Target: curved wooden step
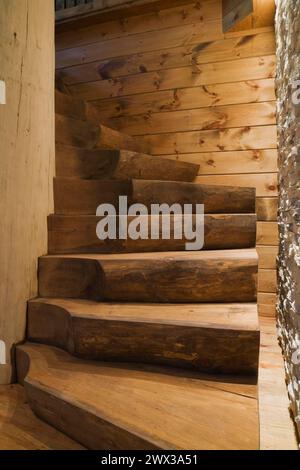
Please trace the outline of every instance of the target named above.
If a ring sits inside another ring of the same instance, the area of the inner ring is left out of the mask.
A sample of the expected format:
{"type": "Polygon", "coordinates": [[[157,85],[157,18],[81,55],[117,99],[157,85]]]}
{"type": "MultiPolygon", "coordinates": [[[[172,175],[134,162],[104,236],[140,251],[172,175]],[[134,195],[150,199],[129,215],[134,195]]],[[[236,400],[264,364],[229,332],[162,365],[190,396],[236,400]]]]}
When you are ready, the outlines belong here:
{"type": "Polygon", "coordinates": [[[100,303],[83,300],[55,299],[37,299],[29,302],[28,309],[28,340],[60,347],[81,358],[125,362],[138,362],[188,368],[211,373],[258,374],[259,334],[257,308],[256,304],[128,304],[100,303]]]}
{"type": "Polygon", "coordinates": [[[150,146],[142,138],[132,137],[128,135],[107,127],[101,124],[97,124],[87,121],[67,117],[56,113],[55,118],[55,135],[56,143],[63,144],[90,149],[121,149],[145,153],[150,153],[150,146]]]}
{"type": "Polygon", "coordinates": [[[54,198],[56,214],[76,214],[95,215],[98,206],[103,203],[109,203],[117,206],[119,195],[128,196],[128,204],[142,203],[150,210],[152,204],[192,204],[195,211],[195,204],[204,204],[206,213],[211,214],[219,213],[224,214],[237,213],[255,213],[255,189],[234,187],[202,185],[184,182],[177,182],[138,180],[117,181],[111,180],[90,180],[75,178],[54,178],[54,198]]]}
{"type": "MultiPolygon", "coordinates": [[[[133,240],[129,238],[125,240],[101,240],[97,237],[96,230],[97,224],[102,218],[94,216],[71,216],[51,215],[48,219],[48,250],[50,254],[73,253],[108,253],[178,251],[184,250],[188,241],[183,235],[182,240],[174,238],[174,226],[183,227],[184,220],[182,216],[170,216],[171,236],[170,240],[162,239],[161,222],[159,239],[143,239],[133,240]]],[[[207,250],[248,248],[256,246],[256,214],[219,214],[211,215],[205,214],[204,219],[204,233],[205,243],[203,248],[207,250]]],[[[152,216],[144,216],[146,222],[150,233],[152,216]]],[[[119,217],[109,219],[116,225],[118,232],[119,222],[119,217]]],[[[129,225],[133,217],[127,217],[129,225]]],[[[194,229],[196,230],[194,215],[194,229]]]]}
{"type": "Polygon", "coordinates": [[[189,252],[115,254],[105,255],[62,255],[41,257],[39,261],[39,296],[44,297],[80,298],[99,301],[152,302],[166,303],[171,302],[255,302],[257,277],[258,257],[255,249],[189,252]]]}
{"type": "Polygon", "coordinates": [[[256,393],[256,386],[252,381],[236,377],[223,379],[222,376],[217,377],[194,374],[186,377],[180,371],[149,367],[117,365],[90,362],[74,358],[64,351],[43,345],[33,345],[29,343],[16,348],[18,380],[24,384],[29,403],[35,413],[42,419],[87,447],[94,450],[183,449],[211,450],[224,449],[240,450],[258,449],[258,417],[256,393]]]}
{"type": "Polygon", "coordinates": [[[194,181],[198,173],[199,165],[195,164],[157,157],[141,153],[134,152],[127,150],[98,150],[87,149],[61,144],[56,144],[56,175],[59,177],[70,177],[90,179],[137,179],[156,180],[185,181],[190,182],[194,181]]]}

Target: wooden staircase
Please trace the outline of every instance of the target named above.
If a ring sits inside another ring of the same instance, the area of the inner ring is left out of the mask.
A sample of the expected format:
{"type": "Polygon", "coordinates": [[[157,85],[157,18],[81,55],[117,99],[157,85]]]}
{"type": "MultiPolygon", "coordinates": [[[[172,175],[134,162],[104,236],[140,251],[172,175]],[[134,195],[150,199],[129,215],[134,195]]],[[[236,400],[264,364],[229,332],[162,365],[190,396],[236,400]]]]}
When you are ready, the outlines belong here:
{"type": "Polygon", "coordinates": [[[256,237],[255,190],[248,188],[205,186],[192,183],[198,171],[197,165],[152,157],[145,143],[98,124],[97,110],[86,103],[56,92],[57,176],[54,181],[55,213],[49,217],[49,254],[39,260],[39,298],[29,301],[27,343],[16,348],[18,378],[25,388],[30,405],[38,416],[90,449],[108,450],[155,449],[258,449],[257,377],[259,348],[259,333],[256,297],[258,258],[254,247],[256,237]],[[205,204],[205,245],[202,251],[185,251],[186,240],[178,240],[172,231],[170,240],[98,240],[95,227],[100,219],[95,214],[101,202],[117,204],[119,195],[126,195],[130,204],[138,202],[149,206],[154,203],[205,204]]]}

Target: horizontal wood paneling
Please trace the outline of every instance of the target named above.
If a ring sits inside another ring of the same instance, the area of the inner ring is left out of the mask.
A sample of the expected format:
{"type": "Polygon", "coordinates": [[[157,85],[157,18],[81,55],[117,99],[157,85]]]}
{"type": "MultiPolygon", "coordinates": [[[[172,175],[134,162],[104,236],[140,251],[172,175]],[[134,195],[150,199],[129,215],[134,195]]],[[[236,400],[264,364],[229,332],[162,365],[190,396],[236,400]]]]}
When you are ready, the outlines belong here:
{"type": "Polygon", "coordinates": [[[223,129],[244,126],[272,125],[276,123],[275,115],[276,111],[275,101],[268,103],[262,103],[240,104],[229,106],[212,107],[197,109],[193,109],[182,111],[167,111],[159,113],[120,117],[111,119],[109,122],[114,128],[131,135],[142,135],[175,132],[179,129],[183,131],[214,129],[223,129]]]}
{"type": "Polygon", "coordinates": [[[276,293],[277,285],[277,274],[276,270],[261,269],[260,271],[259,269],[258,280],[258,288],[259,292],[270,293],[276,293]]]}
{"type": "MultiPolygon", "coordinates": [[[[261,197],[273,195],[278,195],[277,184],[277,173],[267,173],[263,174],[221,175],[212,175],[198,176],[196,180],[198,183],[207,184],[214,184],[218,185],[227,186],[234,185],[232,186],[251,187],[255,187],[257,197],[261,197]]],[[[262,226],[259,224],[274,224],[271,222],[262,222],[257,224],[260,228],[262,226]]],[[[265,244],[260,241],[259,239],[260,244],[265,244]]],[[[273,231],[273,225],[271,230],[269,231],[273,231]]],[[[275,243],[268,243],[271,244],[277,244],[275,243]]],[[[278,225],[275,223],[276,227],[278,225]]]]}
{"type": "Polygon", "coordinates": [[[207,0],[204,2],[195,2],[188,5],[181,5],[175,8],[165,9],[147,14],[124,18],[124,20],[115,20],[86,27],[87,28],[77,29],[57,35],[56,46],[58,50],[71,47],[76,47],[93,43],[99,43],[99,39],[103,41],[118,38],[124,38],[131,35],[153,31],[157,31],[162,30],[180,25],[187,25],[197,21],[198,24],[217,19],[221,17],[220,1],[216,0],[207,0]]]}
{"type": "Polygon", "coordinates": [[[276,262],[278,251],[278,246],[266,246],[260,245],[258,244],[256,248],[258,253],[259,259],[259,268],[262,269],[268,269],[275,270],[276,268],[276,262]]]}
{"type": "Polygon", "coordinates": [[[260,245],[278,245],[279,239],[278,230],[278,226],[277,222],[258,222],[257,225],[257,243],[260,245]]]}
{"type": "Polygon", "coordinates": [[[259,6],[256,0],[254,16],[260,11],[256,19],[244,24],[242,31],[222,33],[221,0],[209,0],[205,2],[185,2],[184,6],[166,4],[163,9],[125,18],[120,21],[113,20],[57,35],[57,74],[71,93],[96,105],[102,122],[133,135],[143,136],[152,152],[157,158],[161,156],[199,164],[198,183],[255,187],[257,191],[257,248],[259,255],[259,300],[261,314],[273,315],[275,307],[275,275],[278,237],[276,224],[277,210],[277,131],[275,121],[275,98],[274,85],[275,63],[275,43],[271,7],[259,6]]]}
{"type": "Polygon", "coordinates": [[[183,67],[152,72],[148,72],[117,78],[77,84],[69,86],[70,91],[79,98],[93,101],[97,99],[138,94],[178,88],[193,87],[212,84],[236,82],[269,78],[273,78],[275,74],[275,58],[273,55],[256,58],[251,58],[183,67]]]}
{"type": "MultiPolygon", "coordinates": [[[[194,163],[200,165],[199,171],[199,175],[213,175],[232,174],[277,172],[277,149],[270,149],[268,150],[254,150],[218,152],[212,152],[194,153],[174,155],[168,155],[168,159],[172,159],[187,162],[194,163]]],[[[277,202],[277,198],[260,198],[258,204],[257,212],[260,216],[260,220],[272,220],[274,210],[273,209],[277,202]]]]}
{"type": "Polygon", "coordinates": [[[82,64],[81,60],[78,64],[69,67],[60,63],[58,58],[57,67],[66,84],[95,81],[110,78],[180,67],[225,61],[250,57],[267,56],[275,54],[274,40],[275,42],[273,30],[255,34],[248,33],[246,36],[240,36],[216,41],[204,42],[172,48],[128,55],[122,55],[117,57],[98,60],[82,64]]]}
{"type": "Polygon", "coordinates": [[[198,42],[215,41],[222,38],[222,34],[219,20],[215,20],[203,23],[195,23],[162,30],[157,35],[150,32],[143,33],[136,35],[99,42],[84,46],[68,48],[58,51],[56,56],[57,64],[59,68],[78,64],[79,56],[81,63],[85,63],[120,56],[120,51],[124,51],[127,55],[176,47],[184,45],[193,44],[198,42]]]}
{"type": "Polygon", "coordinates": [[[152,149],[152,153],[158,155],[164,155],[200,152],[212,152],[238,150],[247,150],[275,149],[277,146],[277,131],[276,126],[260,126],[256,127],[247,127],[231,129],[217,130],[210,130],[202,131],[170,133],[166,134],[149,136],[145,137],[152,149]]]}
{"type": "Polygon", "coordinates": [[[254,103],[275,101],[274,82],[274,78],[270,79],[254,80],[235,83],[204,85],[198,87],[188,88],[177,88],[173,90],[160,91],[149,93],[92,101],[92,104],[96,105],[100,115],[104,120],[112,117],[148,114],[181,110],[189,110],[202,108],[215,107],[245,103],[254,103]]]}
{"type": "Polygon", "coordinates": [[[278,203],[278,199],[276,198],[271,197],[267,197],[265,198],[257,198],[256,203],[256,211],[258,219],[258,220],[263,221],[276,221],[277,219],[278,203]]]}

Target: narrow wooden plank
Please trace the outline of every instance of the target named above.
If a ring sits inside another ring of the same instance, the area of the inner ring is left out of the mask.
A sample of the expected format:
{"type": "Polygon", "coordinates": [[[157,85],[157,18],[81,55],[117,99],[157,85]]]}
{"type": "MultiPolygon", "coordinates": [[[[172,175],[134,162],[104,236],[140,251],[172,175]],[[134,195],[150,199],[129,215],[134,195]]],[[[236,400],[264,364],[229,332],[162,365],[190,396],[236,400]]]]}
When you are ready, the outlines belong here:
{"type": "Polygon", "coordinates": [[[172,68],[176,68],[213,62],[223,62],[227,60],[240,59],[250,57],[267,56],[275,53],[275,39],[273,30],[260,33],[256,33],[254,29],[246,35],[215,41],[205,42],[175,47],[168,49],[146,52],[130,55],[122,55],[117,57],[99,60],[82,64],[79,56],[75,66],[62,68],[58,62],[56,66],[61,77],[66,84],[91,81],[96,81],[100,79],[111,78],[172,68]]]}
{"type": "Polygon", "coordinates": [[[178,6],[174,8],[164,8],[158,11],[153,11],[149,13],[142,15],[128,17],[122,20],[118,20],[103,22],[83,28],[75,29],[56,35],[56,50],[76,47],[120,37],[124,38],[131,35],[152,31],[159,31],[168,28],[187,24],[196,23],[200,24],[221,18],[221,8],[219,0],[210,0],[201,3],[190,1],[190,4],[178,6]]]}
{"type": "MultiPolygon", "coordinates": [[[[236,175],[219,175],[199,176],[196,178],[196,182],[202,184],[212,184],[224,186],[232,184],[243,187],[252,187],[256,188],[256,194],[260,197],[264,196],[277,195],[277,173],[269,173],[267,174],[258,174],[236,175]]],[[[275,237],[275,228],[272,226],[264,227],[259,224],[267,223],[269,222],[258,222],[259,229],[258,242],[260,244],[267,244],[274,245],[278,242],[274,243],[275,237]],[[264,243],[266,241],[269,243],[264,243]]]]}
{"type": "Polygon", "coordinates": [[[261,316],[274,317],[276,316],[276,312],[277,294],[273,293],[258,293],[258,307],[259,315],[261,316]]]}
{"type": "MultiPolygon", "coordinates": [[[[252,150],[236,151],[218,152],[196,153],[172,155],[168,155],[168,158],[181,161],[193,163],[200,165],[199,171],[199,175],[226,174],[260,173],[273,172],[277,171],[277,149],[271,149],[269,150],[252,150]]],[[[271,206],[276,205],[277,198],[259,198],[257,204],[257,211],[260,221],[272,216],[271,206]],[[266,206],[270,207],[267,216],[267,211],[266,206]],[[274,204],[268,201],[276,201],[274,204]]]]}
{"type": "MultiPolygon", "coordinates": [[[[258,127],[250,127],[231,129],[191,132],[162,134],[145,137],[145,141],[150,145],[151,153],[158,155],[168,155],[193,152],[210,152],[257,149],[257,150],[266,149],[273,149],[277,148],[277,130],[276,126],[262,126],[258,127]]],[[[273,182],[277,187],[277,183],[274,178],[273,182]]],[[[267,196],[271,196],[268,192],[267,196]]],[[[271,188],[272,192],[275,189],[271,188]]]]}
{"type": "Polygon", "coordinates": [[[246,80],[253,80],[269,78],[273,78],[275,71],[275,60],[274,56],[258,57],[222,62],[205,64],[157,71],[123,77],[110,80],[110,79],[72,85],[69,88],[71,93],[76,95],[76,97],[92,101],[102,98],[109,98],[134,94],[145,93],[177,88],[192,87],[198,87],[204,85],[223,83],[240,82],[246,80]]]}
{"type": "Polygon", "coordinates": [[[197,23],[169,28],[160,31],[159,34],[153,34],[152,31],[135,35],[108,40],[86,45],[58,51],[56,55],[56,68],[66,67],[78,64],[79,57],[81,63],[86,63],[120,56],[120,51],[123,50],[127,55],[147,52],[181,46],[199,42],[219,40],[223,38],[220,22],[217,18],[216,20],[203,23],[197,24],[197,23]]]}
{"type": "MultiPolygon", "coordinates": [[[[278,198],[257,198],[256,203],[256,210],[257,216],[259,221],[276,221],[277,219],[278,207],[278,198]]],[[[273,151],[276,152],[276,159],[277,157],[277,151],[273,151]]],[[[268,170],[266,169],[266,171],[270,171],[268,170]]]]}
{"type": "Polygon", "coordinates": [[[170,132],[179,132],[199,130],[220,129],[239,127],[266,125],[271,125],[276,123],[276,106],[275,102],[269,102],[267,103],[261,103],[239,104],[231,106],[225,106],[204,108],[182,111],[175,111],[140,115],[134,116],[116,117],[109,120],[110,125],[120,131],[133,135],[139,135],[156,134],[170,132]]]}
{"type": "Polygon", "coordinates": [[[188,88],[160,91],[152,93],[133,95],[126,97],[121,97],[102,99],[91,101],[97,108],[99,115],[103,119],[120,116],[126,116],[142,114],[150,114],[157,112],[201,108],[213,106],[215,107],[246,103],[256,103],[275,100],[275,89],[274,78],[269,79],[256,80],[234,83],[210,85],[205,85],[193,88],[188,88]]]}
{"type": "Polygon", "coordinates": [[[279,240],[278,229],[278,223],[276,222],[258,222],[257,225],[257,244],[262,245],[272,245],[270,246],[278,245],[279,240]]]}
{"type": "Polygon", "coordinates": [[[222,0],[223,12],[222,10],[223,16],[222,24],[223,26],[223,32],[227,32],[229,30],[242,20],[252,13],[254,8],[253,0],[222,0]]]}
{"type": "Polygon", "coordinates": [[[277,289],[277,270],[260,269],[258,273],[258,292],[263,293],[261,292],[270,293],[276,293],[277,289]]]}
{"type": "Polygon", "coordinates": [[[275,270],[276,268],[276,263],[278,252],[278,246],[269,246],[257,245],[256,247],[259,257],[259,268],[262,269],[268,269],[275,270]]]}

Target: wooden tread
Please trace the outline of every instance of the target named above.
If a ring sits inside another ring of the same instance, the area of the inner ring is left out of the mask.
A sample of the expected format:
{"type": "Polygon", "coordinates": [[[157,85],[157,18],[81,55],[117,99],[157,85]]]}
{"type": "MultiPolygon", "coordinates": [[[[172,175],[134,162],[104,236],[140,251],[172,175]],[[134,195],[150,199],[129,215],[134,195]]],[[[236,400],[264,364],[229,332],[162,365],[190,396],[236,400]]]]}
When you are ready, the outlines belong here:
{"type": "MultiPolygon", "coordinates": [[[[82,215],[76,216],[50,215],[48,219],[48,250],[50,254],[71,253],[103,253],[177,251],[185,250],[185,245],[189,241],[185,238],[179,239],[174,238],[174,229],[175,225],[183,226],[183,216],[171,216],[171,238],[167,240],[162,238],[161,223],[159,239],[144,239],[133,240],[129,238],[125,240],[101,240],[97,237],[96,230],[97,224],[101,218],[94,216],[86,216],[82,215]]],[[[203,248],[207,250],[245,248],[254,247],[256,242],[256,214],[217,214],[211,215],[205,214],[204,219],[204,225],[205,243],[203,248]]],[[[150,232],[151,216],[145,216],[147,223],[150,232]]],[[[119,227],[119,217],[111,219],[119,227]]],[[[127,218],[129,224],[133,217],[127,218]]],[[[195,228],[195,216],[193,216],[195,228]]]]}
{"type": "Polygon", "coordinates": [[[99,450],[200,449],[207,450],[228,449],[237,450],[258,449],[258,417],[256,391],[256,386],[253,379],[207,376],[200,374],[183,375],[181,371],[143,366],[115,365],[107,363],[94,363],[74,358],[64,351],[49,346],[28,344],[18,346],[16,352],[17,360],[18,380],[24,384],[29,404],[38,416],[90,449],[99,450]]]}
{"type": "Polygon", "coordinates": [[[128,304],[100,303],[83,300],[57,299],[38,299],[28,302],[28,340],[60,347],[74,355],[86,359],[94,359],[106,361],[137,362],[189,368],[212,373],[257,374],[259,346],[259,333],[257,309],[256,304],[128,304]]]}
{"type": "Polygon", "coordinates": [[[175,302],[256,302],[256,292],[258,257],[255,249],[244,249],[242,250],[230,250],[187,252],[115,254],[67,255],[56,255],[41,257],[39,261],[39,296],[44,297],[81,298],[99,301],[158,302],[162,303],[175,302]]]}
{"type": "Polygon", "coordinates": [[[137,179],[156,180],[185,181],[190,182],[194,181],[198,173],[199,165],[191,163],[178,161],[165,158],[160,158],[142,153],[133,152],[128,150],[99,150],[87,149],[61,144],[56,144],[56,175],[59,177],[69,177],[91,179],[137,179]]]}
{"type": "Polygon", "coordinates": [[[128,196],[128,204],[142,203],[150,210],[152,204],[192,204],[195,211],[195,204],[204,204],[206,213],[234,214],[245,213],[255,213],[255,188],[246,188],[206,185],[183,182],[137,180],[118,181],[110,180],[90,180],[75,178],[54,178],[54,198],[56,214],[76,214],[95,215],[98,206],[103,203],[110,203],[117,207],[119,195],[128,196]]]}

